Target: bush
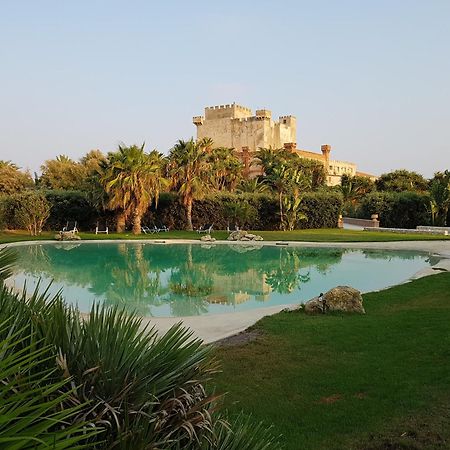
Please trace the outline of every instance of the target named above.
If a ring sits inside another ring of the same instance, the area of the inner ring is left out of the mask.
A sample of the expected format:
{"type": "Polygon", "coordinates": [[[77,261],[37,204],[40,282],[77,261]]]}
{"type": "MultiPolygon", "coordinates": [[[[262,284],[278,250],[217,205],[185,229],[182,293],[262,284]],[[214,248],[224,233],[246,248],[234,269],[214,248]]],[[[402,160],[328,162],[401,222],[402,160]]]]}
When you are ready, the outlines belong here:
{"type": "Polygon", "coordinates": [[[66,191],[50,190],[44,192],[47,200],[51,205],[51,211],[46,228],[53,230],[61,230],[66,225],[67,221],[77,221],[77,228],[84,231],[93,230],[100,216],[105,216],[106,214],[99,212],[89,201],[85,192],[79,191],[66,191]]]}
{"type": "Polygon", "coordinates": [[[394,192],[373,192],[364,197],[358,210],[358,217],[368,219],[373,214],[379,214],[380,223],[382,227],[408,228],[412,229],[419,225],[429,225],[431,221],[430,213],[429,209],[430,199],[427,194],[412,192],[392,193],[394,192]]]}
{"type": "Polygon", "coordinates": [[[0,220],[2,228],[19,229],[27,229],[31,235],[35,235],[40,234],[44,225],[50,214],[51,206],[42,193],[34,190],[26,190],[19,193],[15,193],[8,196],[3,196],[0,202],[0,220]]]}
{"type": "MultiPolygon", "coordinates": [[[[210,196],[194,202],[192,212],[192,221],[195,228],[207,223],[213,223],[215,229],[223,229],[234,226],[234,220],[233,215],[243,215],[240,219],[249,229],[258,230],[274,230],[279,229],[279,213],[278,200],[273,196],[265,194],[238,194],[224,193],[210,196]],[[235,210],[232,215],[231,210],[235,210]]],[[[340,194],[327,190],[321,190],[316,192],[309,192],[304,195],[300,212],[307,216],[307,220],[299,222],[298,226],[302,228],[336,228],[342,205],[342,198],[340,194]]],[[[185,229],[185,218],[184,209],[175,193],[161,194],[157,210],[153,205],[145,217],[143,223],[147,225],[156,222],[161,222],[172,229],[185,229]]]]}

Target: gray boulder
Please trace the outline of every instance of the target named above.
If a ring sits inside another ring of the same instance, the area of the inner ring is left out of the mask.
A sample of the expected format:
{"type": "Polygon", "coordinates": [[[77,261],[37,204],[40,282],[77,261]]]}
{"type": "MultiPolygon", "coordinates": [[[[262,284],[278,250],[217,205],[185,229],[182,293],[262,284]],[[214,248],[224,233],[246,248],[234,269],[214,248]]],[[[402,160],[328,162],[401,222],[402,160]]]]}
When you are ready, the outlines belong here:
{"type": "Polygon", "coordinates": [[[55,235],[55,239],[61,241],[74,241],[79,240],[81,239],[79,235],[71,231],[66,231],[68,232],[62,231],[59,232],[59,233],[55,235]]]}
{"type": "MultiPolygon", "coordinates": [[[[326,305],[326,311],[337,311],[354,313],[365,314],[365,311],[363,305],[363,300],[360,291],[348,286],[338,286],[325,293],[323,297],[326,305]]],[[[323,303],[316,297],[306,302],[304,306],[305,312],[311,314],[323,312],[323,303]]]]}
{"type": "Polygon", "coordinates": [[[215,238],[211,237],[212,236],[208,234],[206,235],[205,235],[201,237],[201,241],[206,242],[215,242],[216,240],[215,238]]]}
{"type": "Polygon", "coordinates": [[[252,234],[247,232],[248,231],[240,230],[239,231],[235,231],[231,232],[227,239],[227,240],[232,241],[262,241],[263,239],[261,236],[252,234]]]}

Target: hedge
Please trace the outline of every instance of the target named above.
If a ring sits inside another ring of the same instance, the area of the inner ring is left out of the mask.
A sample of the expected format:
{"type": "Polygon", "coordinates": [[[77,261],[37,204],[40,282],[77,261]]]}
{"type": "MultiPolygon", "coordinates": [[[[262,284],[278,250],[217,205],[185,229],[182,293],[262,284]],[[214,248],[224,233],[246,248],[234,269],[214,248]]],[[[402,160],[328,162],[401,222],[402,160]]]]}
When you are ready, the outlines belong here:
{"type": "Polygon", "coordinates": [[[385,227],[408,228],[412,229],[419,225],[431,225],[431,217],[429,208],[430,202],[430,198],[428,194],[413,192],[392,193],[390,192],[374,192],[365,196],[362,200],[357,213],[359,218],[369,218],[373,214],[379,214],[380,226],[385,227]]]}
{"type": "MultiPolygon", "coordinates": [[[[225,205],[229,203],[247,202],[256,212],[247,225],[248,229],[261,230],[274,230],[279,229],[279,218],[278,201],[276,197],[265,194],[235,194],[228,193],[212,195],[193,203],[192,220],[195,228],[207,223],[213,223],[215,229],[223,229],[234,226],[233,220],[227,217],[225,205]]],[[[79,229],[83,231],[92,231],[99,220],[103,225],[106,221],[111,230],[115,228],[113,212],[100,211],[90,203],[85,193],[80,191],[66,191],[51,190],[43,192],[51,206],[50,216],[45,225],[44,229],[59,230],[69,221],[77,221],[79,229]]],[[[302,211],[308,219],[299,223],[299,228],[333,228],[337,226],[338,218],[342,208],[342,199],[340,195],[332,191],[325,190],[315,192],[305,193],[302,205],[302,211]]],[[[171,229],[186,229],[185,210],[176,193],[164,193],[160,196],[157,209],[154,204],[145,215],[142,223],[149,226],[155,223],[163,223],[171,229]]],[[[4,226],[11,229],[18,228],[9,214],[3,214],[4,226]]],[[[3,201],[7,211],[11,209],[10,200],[6,196],[3,201]]],[[[132,224],[127,224],[128,229],[132,224]]]]}
{"type": "Polygon", "coordinates": [[[77,221],[77,227],[81,230],[91,230],[95,229],[96,222],[105,214],[98,211],[89,201],[85,192],[79,191],[48,190],[44,191],[47,200],[52,206],[49,218],[44,228],[54,230],[60,230],[66,225],[67,221],[77,221]]]}
{"type": "MultiPolygon", "coordinates": [[[[193,202],[192,221],[195,228],[207,223],[213,223],[216,229],[225,229],[234,225],[226,215],[224,205],[228,202],[247,202],[257,210],[257,216],[247,225],[249,229],[260,230],[274,230],[279,229],[279,216],[278,201],[276,197],[263,194],[228,194],[218,194],[193,202]]],[[[306,193],[302,203],[302,212],[307,216],[307,220],[300,222],[299,228],[336,228],[342,205],[342,197],[334,192],[325,190],[321,191],[306,193]]],[[[184,229],[186,226],[184,209],[175,193],[165,193],[160,196],[158,208],[152,207],[144,217],[143,224],[151,224],[155,222],[160,222],[172,229],[184,229]]]]}

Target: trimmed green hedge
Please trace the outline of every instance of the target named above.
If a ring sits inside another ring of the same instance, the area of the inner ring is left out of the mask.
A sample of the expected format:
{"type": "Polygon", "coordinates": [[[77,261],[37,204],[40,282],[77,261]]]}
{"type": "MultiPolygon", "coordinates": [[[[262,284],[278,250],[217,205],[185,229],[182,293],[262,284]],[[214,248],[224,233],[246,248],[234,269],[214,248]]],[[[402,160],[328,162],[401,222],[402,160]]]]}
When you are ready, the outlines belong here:
{"type": "MultiPolygon", "coordinates": [[[[227,203],[246,202],[256,209],[257,215],[248,225],[248,229],[261,230],[274,230],[279,229],[279,216],[278,201],[275,197],[262,194],[218,194],[193,202],[192,219],[195,228],[207,223],[213,223],[216,229],[226,229],[228,225],[233,228],[233,223],[226,215],[224,205],[227,203]]],[[[337,193],[325,190],[305,194],[302,204],[302,212],[307,216],[307,220],[299,223],[300,228],[337,228],[338,219],[342,206],[342,197],[337,193]]],[[[153,206],[144,217],[143,224],[150,225],[155,222],[160,222],[173,229],[184,229],[186,225],[184,209],[175,193],[166,193],[161,195],[157,209],[153,206]]]]}
{"type": "Polygon", "coordinates": [[[374,192],[365,196],[362,200],[358,210],[358,217],[363,218],[369,218],[373,214],[379,214],[380,226],[385,227],[408,228],[412,229],[419,225],[431,225],[431,218],[429,209],[430,201],[428,194],[413,192],[403,192],[399,193],[387,192],[374,192]]]}
{"type": "MultiPolygon", "coordinates": [[[[229,226],[234,228],[234,220],[228,217],[226,205],[234,203],[247,202],[257,214],[252,214],[246,228],[257,230],[279,230],[279,216],[278,201],[276,197],[265,194],[233,194],[227,193],[213,195],[193,203],[193,224],[195,228],[208,223],[213,223],[215,229],[225,229],[229,226]]],[[[47,200],[51,205],[51,211],[50,216],[45,225],[45,229],[60,230],[69,221],[77,221],[80,231],[91,231],[95,229],[96,222],[100,221],[102,225],[107,222],[111,230],[115,225],[113,212],[98,211],[89,201],[85,193],[78,191],[64,191],[50,190],[44,192],[47,200]]],[[[338,217],[342,208],[342,196],[332,191],[323,190],[315,192],[306,193],[302,203],[302,211],[308,219],[299,223],[299,228],[336,228],[338,221],[338,217]]],[[[163,193],[160,197],[157,210],[153,204],[143,219],[142,224],[150,226],[154,223],[163,223],[171,229],[186,229],[185,211],[176,193],[163,193]]],[[[5,214],[0,214],[3,218],[4,226],[11,229],[17,228],[10,213],[13,205],[8,197],[4,197],[3,203],[5,214]]]]}
{"type": "Polygon", "coordinates": [[[56,230],[60,230],[66,225],[67,221],[77,221],[77,227],[81,230],[86,231],[95,229],[96,223],[100,216],[104,216],[103,212],[100,213],[88,200],[86,193],[79,191],[47,190],[45,194],[47,200],[52,206],[50,216],[46,224],[46,229],[56,230]]]}

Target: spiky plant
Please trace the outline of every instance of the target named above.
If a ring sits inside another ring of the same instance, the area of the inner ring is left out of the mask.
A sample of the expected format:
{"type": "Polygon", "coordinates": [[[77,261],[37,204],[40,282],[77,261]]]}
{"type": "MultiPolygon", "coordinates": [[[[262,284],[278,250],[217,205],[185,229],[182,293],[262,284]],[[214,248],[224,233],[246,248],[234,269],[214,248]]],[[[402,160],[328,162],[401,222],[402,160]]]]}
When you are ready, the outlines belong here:
{"type": "Polygon", "coordinates": [[[72,420],[85,405],[79,404],[71,406],[73,390],[70,386],[70,379],[61,379],[57,381],[53,381],[55,369],[40,370],[39,366],[44,362],[51,366],[55,359],[50,347],[37,347],[30,344],[22,345],[24,340],[31,340],[22,336],[22,330],[17,330],[13,319],[0,324],[0,334],[4,336],[0,341],[0,448],[7,448],[12,450],[27,449],[75,449],[88,448],[87,441],[101,431],[91,427],[81,421],[72,420]]]}

